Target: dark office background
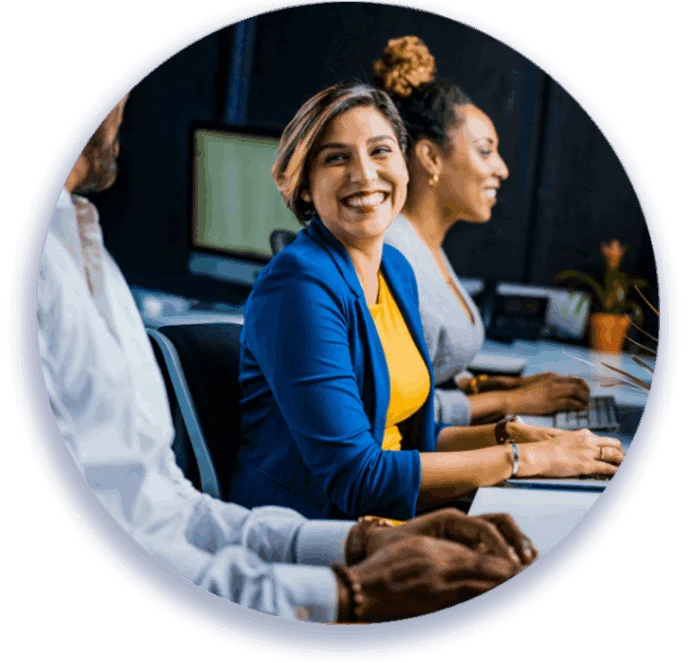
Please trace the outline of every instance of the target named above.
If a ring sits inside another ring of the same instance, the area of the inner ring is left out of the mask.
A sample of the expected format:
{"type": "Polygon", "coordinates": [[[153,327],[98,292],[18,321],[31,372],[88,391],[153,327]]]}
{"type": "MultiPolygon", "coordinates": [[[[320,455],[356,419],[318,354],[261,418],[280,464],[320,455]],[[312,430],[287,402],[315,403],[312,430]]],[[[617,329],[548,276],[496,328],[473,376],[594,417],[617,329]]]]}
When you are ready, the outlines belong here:
{"type": "Polygon", "coordinates": [[[557,83],[520,54],[476,30],[441,17],[409,9],[371,4],[338,3],[288,9],[258,17],[206,37],[165,62],[132,91],[121,134],[121,174],[114,188],[93,198],[101,211],[107,245],[132,284],[202,299],[240,302],[245,294],[230,285],[188,273],[189,127],[196,121],[238,122],[281,130],[301,104],[315,92],[339,80],[352,77],[371,80],[371,62],[380,56],[388,39],[409,34],[421,36],[436,58],[439,77],[460,84],[493,119],[500,138],[500,150],[512,173],[501,190],[491,223],[483,225],[458,224],[447,238],[445,248],[457,272],[464,276],[547,285],[561,269],[578,268],[600,276],[603,268],[598,244],[615,236],[630,247],[624,261],[625,270],[652,282],[651,297],[656,301],[656,274],[650,239],[636,195],[616,155],[592,120],[557,83]]]}

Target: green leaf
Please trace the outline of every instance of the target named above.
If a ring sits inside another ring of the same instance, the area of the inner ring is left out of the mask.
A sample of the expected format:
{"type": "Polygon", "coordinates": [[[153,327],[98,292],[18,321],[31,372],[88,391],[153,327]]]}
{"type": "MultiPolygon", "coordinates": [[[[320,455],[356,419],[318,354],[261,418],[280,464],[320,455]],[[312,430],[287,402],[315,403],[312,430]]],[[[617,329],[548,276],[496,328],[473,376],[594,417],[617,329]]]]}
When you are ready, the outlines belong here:
{"type": "Polygon", "coordinates": [[[577,317],[580,312],[582,307],[587,299],[584,298],[587,296],[582,293],[572,293],[571,297],[574,297],[576,300],[576,304],[574,308],[573,317],[577,317]]]}
{"type": "Polygon", "coordinates": [[[559,273],[554,280],[557,283],[564,281],[574,280],[589,286],[593,289],[594,293],[600,302],[602,308],[605,307],[605,302],[607,294],[595,278],[585,273],[578,270],[566,270],[559,273]]]}

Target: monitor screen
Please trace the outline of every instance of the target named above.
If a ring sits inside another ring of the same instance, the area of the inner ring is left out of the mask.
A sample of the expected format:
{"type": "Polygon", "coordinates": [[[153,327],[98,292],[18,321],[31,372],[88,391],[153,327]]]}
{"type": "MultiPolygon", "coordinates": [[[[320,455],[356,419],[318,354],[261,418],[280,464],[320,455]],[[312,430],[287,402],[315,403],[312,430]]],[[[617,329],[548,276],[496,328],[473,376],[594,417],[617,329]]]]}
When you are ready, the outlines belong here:
{"type": "Polygon", "coordinates": [[[272,257],[269,240],[270,234],[274,229],[284,229],[296,232],[301,228],[297,220],[287,208],[271,177],[271,167],[275,159],[279,139],[235,132],[210,129],[196,129],[194,133],[192,223],[192,240],[194,249],[201,251],[210,250],[238,257],[265,260],[272,257]]]}

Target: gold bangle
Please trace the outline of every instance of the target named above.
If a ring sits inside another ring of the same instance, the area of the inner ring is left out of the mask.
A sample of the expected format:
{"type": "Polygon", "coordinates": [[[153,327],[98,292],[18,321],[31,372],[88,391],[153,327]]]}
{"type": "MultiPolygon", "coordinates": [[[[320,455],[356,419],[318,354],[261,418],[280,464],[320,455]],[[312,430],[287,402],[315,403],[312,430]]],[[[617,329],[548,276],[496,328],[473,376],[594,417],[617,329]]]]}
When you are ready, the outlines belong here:
{"type": "Polygon", "coordinates": [[[469,381],[467,390],[469,394],[478,394],[480,391],[480,384],[488,379],[488,375],[484,374],[471,378],[469,381]]]}

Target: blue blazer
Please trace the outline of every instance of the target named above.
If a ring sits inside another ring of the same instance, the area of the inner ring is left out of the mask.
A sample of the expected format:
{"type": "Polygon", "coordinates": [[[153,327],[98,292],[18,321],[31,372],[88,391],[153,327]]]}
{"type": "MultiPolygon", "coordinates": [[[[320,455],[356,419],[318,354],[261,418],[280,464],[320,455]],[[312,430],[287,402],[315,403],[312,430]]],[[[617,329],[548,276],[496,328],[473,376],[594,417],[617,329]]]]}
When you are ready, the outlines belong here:
{"type": "Polygon", "coordinates": [[[430,374],[431,389],[424,407],[403,426],[403,451],[385,451],[381,448],[390,396],[390,380],[383,349],[359,280],[346,250],[317,218],[296,239],[270,262],[257,279],[245,306],[240,358],[241,411],[243,440],[231,480],[229,500],[250,508],[265,505],[288,506],[311,518],[356,518],[366,514],[405,520],[414,516],[421,482],[420,451],[433,452],[442,425],[434,422],[434,378],[419,316],[417,286],[412,268],[402,254],[389,245],[384,245],[381,269],[430,374]]]}

